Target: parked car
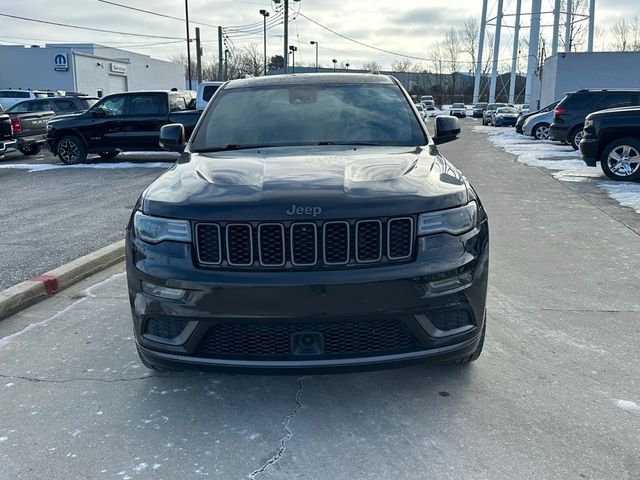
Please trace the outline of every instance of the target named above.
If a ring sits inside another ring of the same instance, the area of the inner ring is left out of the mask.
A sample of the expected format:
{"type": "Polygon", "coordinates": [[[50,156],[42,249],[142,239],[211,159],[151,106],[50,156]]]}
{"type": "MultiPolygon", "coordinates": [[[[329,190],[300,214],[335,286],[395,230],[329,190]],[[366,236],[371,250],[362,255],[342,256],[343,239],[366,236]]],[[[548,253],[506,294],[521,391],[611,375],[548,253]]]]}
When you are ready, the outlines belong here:
{"type": "Polygon", "coordinates": [[[540,113],[528,117],[525,121],[523,127],[523,133],[525,136],[529,136],[537,140],[545,140],[549,139],[549,129],[553,119],[553,110],[540,113]]]}
{"type": "Polygon", "coordinates": [[[164,125],[159,142],[167,149],[183,152],[180,162],[150,185],[136,204],[126,234],[126,262],[135,338],[142,363],[151,368],[308,369],[367,368],[410,361],[474,361],[481,353],[484,335],[488,263],[488,224],[482,204],[464,176],[438,152],[437,144],[456,139],[460,131],[459,119],[446,115],[435,119],[435,137],[431,138],[401,84],[391,76],[356,74],[311,74],[270,76],[230,81],[219,89],[186,146],[183,125],[164,125]]]}
{"type": "Polygon", "coordinates": [[[11,112],[21,113],[25,112],[46,111],[52,111],[57,115],[61,115],[86,111],[92,106],[99,101],[99,98],[86,96],[66,96],[62,97],[58,96],[20,102],[15,104],[6,111],[11,112]]]}
{"type": "Polygon", "coordinates": [[[8,151],[15,149],[16,145],[16,141],[13,137],[13,131],[10,116],[1,112],[0,113],[0,160],[4,158],[4,154],[8,151]]]}
{"type": "Polygon", "coordinates": [[[106,96],[83,114],[67,115],[50,121],[47,130],[47,141],[50,151],[66,164],[84,163],[89,153],[96,153],[105,158],[113,158],[123,151],[159,151],[158,143],[161,126],[172,123],[180,123],[184,126],[186,134],[190,135],[202,112],[194,110],[186,110],[193,97],[190,92],[172,91],[141,91],[115,94],[106,96]]]}
{"type": "Polygon", "coordinates": [[[424,106],[427,111],[431,111],[436,110],[435,102],[432,100],[427,100],[425,101],[420,103],[424,106]]]}
{"type": "Polygon", "coordinates": [[[54,92],[36,91],[29,90],[9,89],[4,90],[0,90],[0,104],[5,110],[12,106],[16,103],[26,100],[40,98],[47,98],[49,94],[54,94],[54,92]]]}
{"type": "Polygon", "coordinates": [[[426,103],[424,102],[430,101],[434,103],[435,106],[435,104],[434,97],[431,95],[422,95],[420,98],[421,103],[426,103]]]}
{"type": "Polygon", "coordinates": [[[196,110],[203,110],[205,109],[209,101],[218,89],[224,82],[217,81],[213,82],[203,82],[198,85],[197,93],[196,98],[196,110]]]}
{"type": "Polygon", "coordinates": [[[473,118],[482,118],[483,114],[486,109],[488,105],[488,103],[484,102],[479,102],[474,105],[473,110],[473,115],[472,113],[473,118]]]}
{"type": "Polygon", "coordinates": [[[50,119],[54,117],[55,113],[50,110],[45,111],[23,112],[14,112],[12,107],[5,112],[10,118],[13,134],[13,138],[16,142],[16,147],[24,156],[31,156],[40,153],[42,147],[45,143],[46,139],[47,124],[50,119]]]}
{"type": "Polygon", "coordinates": [[[427,118],[428,116],[427,110],[425,108],[422,104],[415,104],[416,108],[420,114],[423,118],[427,118]]]}
{"type": "Polygon", "coordinates": [[[517,106],[518,113],[522,115],[526,115],[526,114],[530,113],[530,105],[528,104],[522,104],[517,106]]]}
{"type": "Polygon", "coordinates": [[[491,123],[494,127],[509,126],[515,126],[516,120],[517,122],[518,113],[517,109],[513,107],[500,107],[492,112],[491,119],[491,123]]]}
{"type": "Polygon", "coordinates": [[[598,111],[586,116],[583,134],[579,145],[583,161],[589,166],[595,167],[598,161],[604,173],[612,180],[640,181],[640,106],[598,111]]]}
{"type": "Polygon", "coordinates": [[[584,89],[576,92],[568,93],[560,102],[554,111],[554,120],[550,128],[550,138],[559,141],[567,141],[577,151],[583,133],[584,123],[586,116],[599,110],[640,105],[640,90],[590,90],[584,89]]]}
{"type": "MultiPolygon", "coordinates": [[[[555,109],[559,102],[560,101],[556,101],[544,107],[537,111],[526,114],[520,115],[516,123],[516,132],[522,134],[523,134],[523,127],[526,120],[531,116],[536,115],[540,113],[551,112],[555,109]]],[[[550,121],[549,125],[552,123],[550,121]]]]}
{"type": "Polygon", "coordinates": [[[507,107],[508,105],[504,103],[489,103],[483,113],[483,119],[482,124],[485,125],[491,125],[493,112],[498,108],[503,107],[507,107]]]}
{"type": "Polygon", "coordinates": [[[466,106],[462,103],[454,103],[450,108],[449,115],[454,116],[460,118],[466,118],[467,114],[466,106]]]}

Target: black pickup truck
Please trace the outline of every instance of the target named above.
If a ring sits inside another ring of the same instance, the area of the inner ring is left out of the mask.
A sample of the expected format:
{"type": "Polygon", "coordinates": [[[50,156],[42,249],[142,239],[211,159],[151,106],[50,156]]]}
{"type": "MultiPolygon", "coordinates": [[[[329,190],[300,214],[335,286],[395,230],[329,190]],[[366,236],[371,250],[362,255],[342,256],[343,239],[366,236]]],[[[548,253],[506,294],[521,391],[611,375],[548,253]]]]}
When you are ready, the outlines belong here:
{"type": "Polygon", "coordinates": [[[640,107],[635,106],[598,111],[587,116],[585,122],[582,139],[579,145],[583,160],[587,165],[595,167],[598,160],[603,171],[610,179],[620,181],[640,181],[640,107]]]}
{"type": "Polygon", "coordinates": [[[0,160],[4,158],[4,154],[7,150],[15,147],[16,142],[12,135],[13,134],[11,122],[10,118],[7,114],[3,113],[0,106],[0,160]]]}
{"type": "Polygon", "coordinates": [[[156,151],[160,149],[158,144],[161,126],[178,122],[184,126],[186,134],[190,136],[202,112],[188,109],[189,105],[193,103],[193,93],[185,91],[141,91],[115,94],[107,96],[84,113],[64,116],[50,121],[47,128],[47,141],[50,151],[66,164],[75,164],[84,162],[90,152],[106,158],[112,158],[124,151],[156,151]]]}

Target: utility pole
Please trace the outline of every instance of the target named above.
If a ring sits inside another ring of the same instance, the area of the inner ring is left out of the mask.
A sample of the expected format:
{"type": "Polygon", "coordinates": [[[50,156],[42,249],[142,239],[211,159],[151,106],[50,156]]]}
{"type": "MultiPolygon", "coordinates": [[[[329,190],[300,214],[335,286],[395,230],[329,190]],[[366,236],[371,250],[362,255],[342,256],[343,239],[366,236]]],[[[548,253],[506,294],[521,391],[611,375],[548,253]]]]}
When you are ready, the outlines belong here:
{"type": "Polygon", "coordinates": [[[223,68],[223,50],[222,31],[222,27],[218,25],[218,56],[219,64],[218,73],[218,77],[220,81],[224,81],[223,68]]]}
{"type": "Polygon", "coordinates": [[[188,0],[185,0],[186,24],[187,46],[188,78],[189,89],[192,90],[192,80],[191,63],[190,40],[189,17],[188,0]]]}
{"type": "Polygon", "coordinates": [[[565,23],[565,52],[571,52],[572,33],[573,17],[573,0],[567,0],[567,9],[565,23]]]}
{"type": "Polygon", "coordinates": [[[554,13],[553,11],[554,17],[553,29],[552,48],[552,56],[556,55],[558,51],[559,35],[560,20],[561,12],[560,13],[561,7],[561,0],[555,0],[554,13]]]}
{"type": "Polygon", "coordinates": [[[228,59],[229,53],[230,53],[228,49],[225,49],[224,54],[224,77],[223,81],[227,81],[228,79],[228,59]]]}
{"type": "Polygon", "coordinates": [[[315,45],[316,54],[315,71],[317,74],[319,66],[318,57],[318,50],[319,42],[315,41],[310,41],[311,46],[312,45],[315,45]]]}
{"type": "Polygon", "coordinates": [[[519,55],[519,39],[521,24],[520,25],[521,14],[522,0],[517,0],[515,27],[514,37],[513,54],[510,83],[509,100],[510,104],[515,102],[516,77],[516,73],[517,65],[519,55]]]}
{"type": "Polygon", "coordinates": [[[493,61],[489,98],[489,103],[494,103],[496,98],[497,80],[499,54],[503,13],[503,0],[498,0],[496,23],[496,30],[494,42],[493,61]]]}
{"type": "MultiPolygon", "coordinates": [[[[284,63],[284,73],[287,74],[288,72],[288,34],[289,12],[289,0],[274,0],[274,3],[278,4],[282,1],[284,1],[284,47],[283,51],[284,63]]],[[[297,2],[301,0],[291,0],[297,2]]]]}
{"type": "Polygon", "coordinates": [[[196,36],[197,70],[197,78],[198,84],[202,83],[202,52],[200,34],[200,28],[196,26],[195,30],[196,36]]]}
{"type": "Polygon", "coordinates": [[[481,21],[479,42],[478,51],[478,55],[476,63],[476,67],[474,87],[473,98],[473,103],[475,104],[479,102],[479,96],[482,77],[483,50],[484,48],[486,28],[486,19],[488,4],[488,0],[483,0],[482,16],[481,21]]]}
{"type": "Polygon", "coordinates": [[[530,39],[529,44],[528,60],[527,77],[524,104],[531,104],[531,94],[533,86],[534,77],[536,73],[541,21],[541,0],[532,0],[531,23],[530,39]]]}
{"type": "Polygon", "coordinates": [[[588,35],[588,45],[587,52],[593,52],[594,46],[594,41],[595,19],[595,0],[590,0],[589,26],[588,35]]]}
{"type": "Polygon", "coordinates": [[[258,12],[263,16],[264,22],[263,37],[264,59],[264,76],[268,75],[267,74],[267,42],[266,29],[267,31],[266,25],[267,17],[270,15],[268,11],[262,9],[258,12]]]}

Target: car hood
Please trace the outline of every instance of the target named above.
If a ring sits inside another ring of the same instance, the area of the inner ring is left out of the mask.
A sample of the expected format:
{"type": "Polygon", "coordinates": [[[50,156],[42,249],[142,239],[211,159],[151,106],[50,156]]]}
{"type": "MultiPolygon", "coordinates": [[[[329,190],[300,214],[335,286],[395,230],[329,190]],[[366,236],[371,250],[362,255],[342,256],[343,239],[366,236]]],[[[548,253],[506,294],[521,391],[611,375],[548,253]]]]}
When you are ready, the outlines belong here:
{"type": "Polygon", "coordinates": [[[449,208],[468,203],[467,183],[461,173],[441,156],[434,146],[419,147],[368,147],[320,146],[272,148],[212,153],[185,153],[175,165],[155,181],[143,195],[142,209],[146,214],[191,219],[276,220],[286,218],[337,218],[402,215],[449,208]]]}
{"type": "Polygon", "coordinates": [[[85,113],[85,111],[81,111],[83,112],[64,114],[59,114],[57,115],[49,121],[49,124],[54,126],[59,123],[73,119],[79,117],[85,113]]]}

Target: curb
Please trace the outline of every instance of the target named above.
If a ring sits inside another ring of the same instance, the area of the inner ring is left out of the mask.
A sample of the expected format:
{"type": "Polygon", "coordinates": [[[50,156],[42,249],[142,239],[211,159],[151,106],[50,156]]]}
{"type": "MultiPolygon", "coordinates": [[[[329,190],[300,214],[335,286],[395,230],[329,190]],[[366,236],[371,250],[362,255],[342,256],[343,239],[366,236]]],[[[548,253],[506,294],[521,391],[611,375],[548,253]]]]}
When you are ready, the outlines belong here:
{"type": "Polygon", "coordinates": [[[124,258],[124,239],[72,261],[62,266],[43,274],[20,283],[0,292],[0,320],[61,291],[93,274],[111,266],[120,261],[124,258]]]}

